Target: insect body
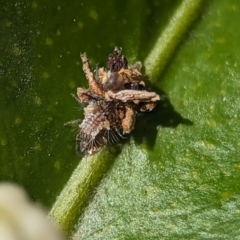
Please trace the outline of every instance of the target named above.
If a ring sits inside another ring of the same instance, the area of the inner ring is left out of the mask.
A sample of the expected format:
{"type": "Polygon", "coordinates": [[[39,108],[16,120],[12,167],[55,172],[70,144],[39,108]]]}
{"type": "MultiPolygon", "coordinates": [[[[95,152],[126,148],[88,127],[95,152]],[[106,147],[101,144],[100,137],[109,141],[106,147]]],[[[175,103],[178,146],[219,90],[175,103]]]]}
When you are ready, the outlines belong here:
{"type": "Polygon", "coordinates": [[[78,133],[76,139],[76,147],[77,151],[87,154],[91,154],[97,151],[103,146],[107,144],[116,142],[134,129],[136,117],[138,111],[151,111],[156,105],[156,103],[161,97],[154,92],[149,92],[145,90],[145,84],[140,73],[141,63],[137,63],[132,67],[128,67],[127,59],[121,54],[121,50],[115,46],[113,53],[109,55],[107,65],[109,69],[99,68],[95,77],[91,70],[86,52],[80,55],[83,64],[83,68],[89,85],[89,89],[77,88],[77,96],[78,100],[84,107],[84,119],[78,126],[78,133]]]}

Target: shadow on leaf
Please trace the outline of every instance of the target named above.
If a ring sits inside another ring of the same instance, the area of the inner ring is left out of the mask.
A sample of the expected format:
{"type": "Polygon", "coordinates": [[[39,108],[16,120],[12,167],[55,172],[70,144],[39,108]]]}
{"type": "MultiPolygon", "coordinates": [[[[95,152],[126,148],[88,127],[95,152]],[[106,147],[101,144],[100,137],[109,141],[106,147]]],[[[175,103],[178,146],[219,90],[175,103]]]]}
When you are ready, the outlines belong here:
{"type": "Polygon", "coordinates": [[[144,142],[145,142],[147,146],[149,149],[153,149],[156,139],[158,130],[157,127],[159,126],[164,127],[175,128],[180,124],[191,126],[194,125],[192,121],[181,116],[181,114],[176,111],[170,101],[166,96],[166,94],[162,91],[161,90],[160,96],[164,96],[162,100],[158,103],[153,112],[147,113],[143,113],[139,114],[133,134],[134,139],[138,145],[144,142]]]}

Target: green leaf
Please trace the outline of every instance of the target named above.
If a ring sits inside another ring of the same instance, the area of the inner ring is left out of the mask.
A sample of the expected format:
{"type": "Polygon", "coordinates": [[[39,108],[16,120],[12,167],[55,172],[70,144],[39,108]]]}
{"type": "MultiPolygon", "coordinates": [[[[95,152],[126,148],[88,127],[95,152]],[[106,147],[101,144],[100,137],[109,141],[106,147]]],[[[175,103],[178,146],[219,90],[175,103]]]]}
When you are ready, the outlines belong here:
{"type": "Polygon", "coordinates": [[[1,120],[0,143],[1,160],[0,179],[14,181],[26,187],[33,198],[48,207],[52,205],[51,214],[64,230],[70,231],[74,227],[74,231],[69,233],[74,239],[237,239],[240,234],[239,214],[240,202],[239,172],[240,168],[239,158],[240,146],[238,129],[240,108],[239,93],[239,33],[238,28],[240,4],[237,0],[201,1],[153,1],[108,2],[88,1],[69,3],[41,1],[37,2],[4,2],[1,11],[1,27],[2,37],[0,47],[1,120]],[[82,117],[82,111],[69,95],[79,86],[86,86],[86,80],[80,66],[79,52],[87,52],[93,67],[97,63],[104,67],[108,55],[115,45],[123,47],[123,52],[130,62],[141,60],[144,64],[156,91],[164,90],[165,98],[153,112],[139,117],[136,127],[129,140],[125,142],[119,151],[113,152],[106,149],[92,157],[81,158],[76,155],[74,149],[75,131],[63,126],[65,122],[82,117]]]}

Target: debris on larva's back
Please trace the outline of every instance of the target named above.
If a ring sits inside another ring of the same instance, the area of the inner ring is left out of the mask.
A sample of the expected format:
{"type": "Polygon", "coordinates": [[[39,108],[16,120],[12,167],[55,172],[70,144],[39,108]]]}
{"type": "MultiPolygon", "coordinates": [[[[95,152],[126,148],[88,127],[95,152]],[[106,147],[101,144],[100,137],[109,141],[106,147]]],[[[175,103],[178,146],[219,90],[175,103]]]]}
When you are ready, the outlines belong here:
{"type": "Polygon", "coordinates": [[[99,68],[97,72],[97,75],[91,71],[88,58],[86,52],[80,55],[82,62],[84,71],[89,85],[89,89],[77,88],[77,94],[78,100],[84,107],[84,118],[82,121],[76,120],[78,123],[78,131],[76,139],[76,147],[77,151],[87,154],[92,154],[98,151],[103,145],[112,144],[118,141],[133,130],[136,120],[137,112],[146,112],[150,111],[156,106],[156,102],[160,100],[160,96],[154,92],[148,92],[145,88],[145,84],[140,70],[142,66],[140,62],[138,62],[131,67],[128,67],[127,59],[122,55],[121,50],[117,47],[115,47],[112,54],[109,55],[107,65],[109,69],[99,68]]]}

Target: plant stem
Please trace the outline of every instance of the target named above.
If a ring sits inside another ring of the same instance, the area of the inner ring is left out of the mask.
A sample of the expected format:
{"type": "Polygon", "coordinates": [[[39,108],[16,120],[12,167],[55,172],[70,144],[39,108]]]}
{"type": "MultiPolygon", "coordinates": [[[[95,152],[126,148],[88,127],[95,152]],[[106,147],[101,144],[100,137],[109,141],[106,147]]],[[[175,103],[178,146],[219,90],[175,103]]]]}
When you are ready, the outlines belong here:
{"type": "Polygon", "coordinates": [[[71,231],[73,227],[76,222],[77,218],[82,211],[87,205],[94,189],[99,183],[101,181],[102,177],[109,169],[114,161],[113,162],[114,155],[104,149],[98,153],[92,156],[88,156],[83,158],[71,176],[71,177],[53,206],[49,214],[52,219],[59,224],[60,228],[67,233],[71,231]]]}
{"type": "Polygon", "coordinates": [[[152,82],[156,81],[161,74],[181,41],[183,37],[187,32],[192,24],[196,19],[200,12],[201,11],[204,0],[183,0],[172,17],[169,23],[160,35],[157,40],[151,51],[147,57],[144,62],[144,66],[146,67],[146,74],[148,75],[152,82]]]}

